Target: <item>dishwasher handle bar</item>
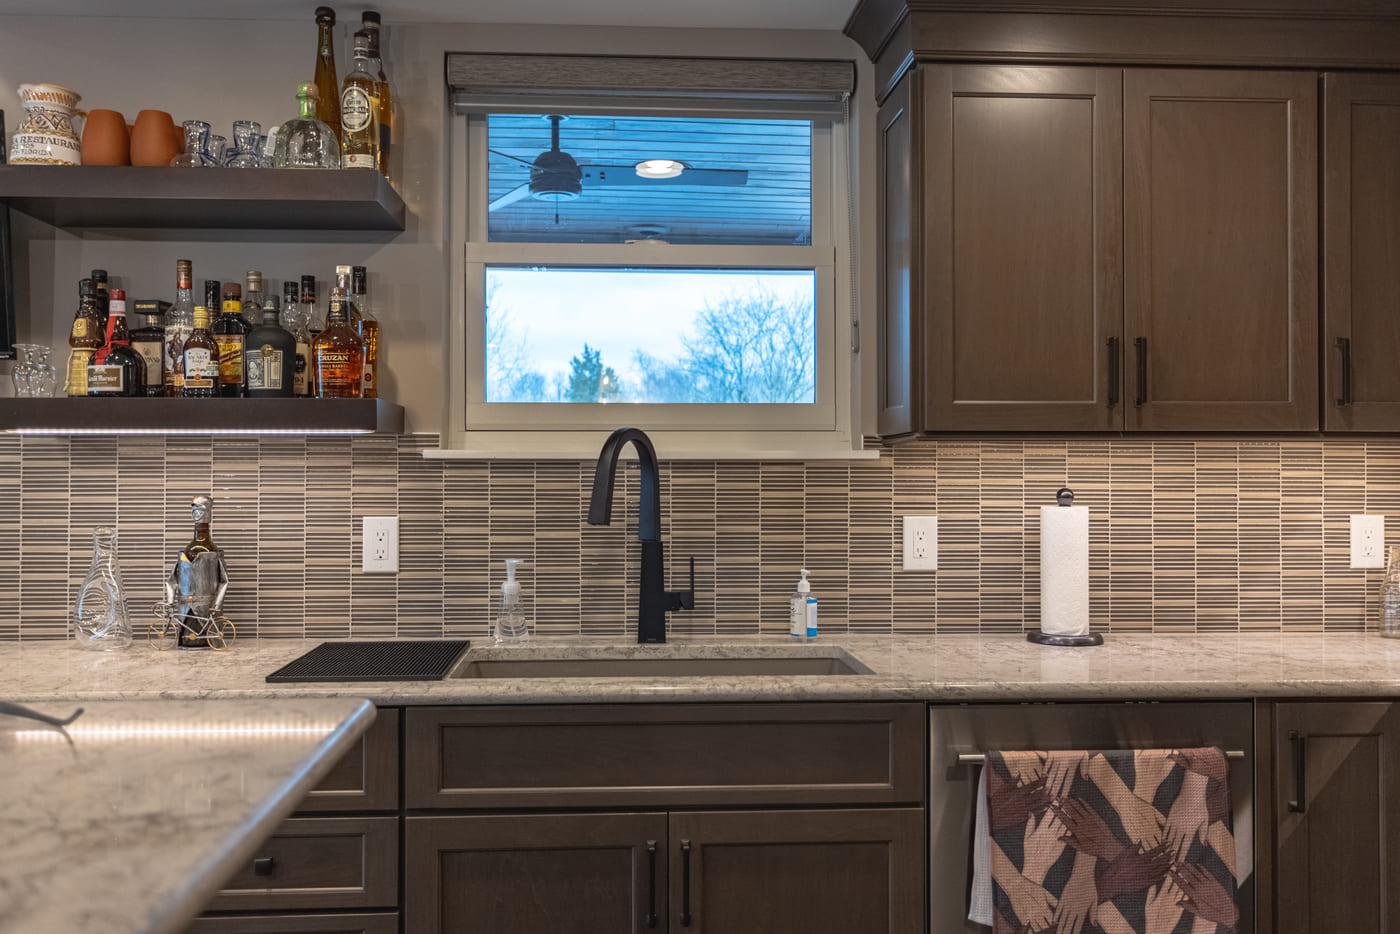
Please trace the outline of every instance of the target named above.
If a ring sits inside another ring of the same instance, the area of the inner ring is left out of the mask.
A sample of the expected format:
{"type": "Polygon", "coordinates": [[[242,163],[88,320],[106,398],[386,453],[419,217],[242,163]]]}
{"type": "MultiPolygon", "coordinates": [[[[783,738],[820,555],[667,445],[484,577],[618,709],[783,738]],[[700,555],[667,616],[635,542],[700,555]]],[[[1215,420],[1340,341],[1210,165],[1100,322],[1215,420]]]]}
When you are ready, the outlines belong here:
{"type": "MultiPolygon", "coordinates": [[[[974,754],[959,754],[957,757],[957,765],[983,765],[985,762],[985,754],[972,753],[974,754]]],[[[1247,758],[1245,750],[1225,750],[1225,758],[1234,760],[1247,758]]]]}

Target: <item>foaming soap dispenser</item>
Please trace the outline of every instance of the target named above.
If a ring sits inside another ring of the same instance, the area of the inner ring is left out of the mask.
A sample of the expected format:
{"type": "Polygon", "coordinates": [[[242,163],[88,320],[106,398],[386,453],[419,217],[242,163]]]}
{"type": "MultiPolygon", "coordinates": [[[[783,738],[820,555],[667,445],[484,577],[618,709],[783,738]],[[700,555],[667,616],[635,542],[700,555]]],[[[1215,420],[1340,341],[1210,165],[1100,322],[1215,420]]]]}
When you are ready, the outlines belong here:
{"type": "Polygon", "coordinates": [[[529,635],[527,622],[520,600],[521,589],[520,584],[515,578],[515,571],[520,559],[505,559],[507,578],[502,584],[499,611],[496,618],[494,630],[494,643],[499,644],[515,644],[525,641],[529,635]]]}

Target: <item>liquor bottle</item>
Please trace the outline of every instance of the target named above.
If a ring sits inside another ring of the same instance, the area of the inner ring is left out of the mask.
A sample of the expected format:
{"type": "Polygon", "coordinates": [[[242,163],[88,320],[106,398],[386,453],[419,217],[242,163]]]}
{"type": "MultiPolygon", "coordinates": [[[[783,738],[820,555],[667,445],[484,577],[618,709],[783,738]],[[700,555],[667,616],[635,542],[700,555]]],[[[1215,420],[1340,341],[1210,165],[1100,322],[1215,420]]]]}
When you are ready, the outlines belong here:
{"type": "Polygon", "coordinates": [[[184,367],[185,377],[183,395],[187,398],[212,398],[217,396],[219,391],[219,349],[210,331],[210,314],[207,306],[199,305],[194,308],[194,327],[184,343],[184,367]]]}
{"type": "Polygon", "coordinates": [[[72,349],[69,359],[66,394],[71,397],[87,395],[87,368],[97,349],[103,346],[103,340],[95,297],[96,293],[95,284],[91,278],[80,280],[80,303],[70,328],[69,344],[72,349]]]}
{"type": "Polygon", "coordinates": [[[309,339],[300,306],[298,284],[294,281],[288,280],[283,283],[283,302],[285,327],[293,334],[295,341],[295,358],[293,376],[293,396],[300,398],[309,397],[308,384],[310,363],[309,354],[309,339]]]}
{"type": "Polygon", "coordinates": [[[370,35],[369,68],[376,76],[376,91],[379,102],[379,168],[384,177],[389,178],[389,159],[393,138],[394,122],[391,89],[384,69],[382,51],[381,18],[379,12],[365,11],[362,15],[362,29],[370,35]]]}
{"type": "Polygon", "coordinates": [[[246,335],[251,329],[241,316],[241,286],[234,281],[223,285],[222,313],[210,329],[219,348],[219,395],[223,397],[243,397],[246,393],[245,361],[246,335]]]}
{"type": "MultiPolygon", "coordinates": [[[[221,551],[211,538],[210,525],[212,509],[212,498],[198,495],[194,500],[196,508],[192,511],[196,523],[192,540],[185,548],[180,557],[189,561],[193,566],[201,555],[207,553],[217,553],[221,551]]],[[[212,647],[209,639],[200,634],[204,627],[197,623],[188,628],[183,625],[177,628],[176,647],[187,649],[206,649],[212,647]]],[[[212,580],[198,580],[200,588],[217,590],[220,579],[212,580]]],[[[207,609],[213,610],[218,602],[217,597],[207,609]]],[[[220,573],[217,578],[224,577],[220,573]]]]}
{"type": "Polygon", "coordinates": [[[264,302],[262,273],[258,270],[248,270],[246,274],[241,314],[245,322],[249,325],[250,329],[260,326],[263,320],[263,306],[264,302]]]}
{"type": "Polygon", "coordinates": [[[140,396],[159,397],[164,395],[164,355],[163,350],[165,334],[163,323],[165,310],[170,304],[156,300],[139,300],[132,303],[133,320],[139,326],[131,330],[131,349],[143,358],[145,365],[145,377],[140,396]]]}
{"type": "Polygon", "coordinates": [[[192,260],[182,259],[177,261],[177,281],[176,298],[166,318],[163,350],[165,379],[164,392],[165,397],[182,397],[184,393],[184,344],[193,328],[192,260]]]}
{"type": "Polygon", "coordinates": [[[104,269],[93,269],[90,274],[96,290],[95,297],[102,334],[106,333],[110,299],[109,292],[109,278],[108,271],[104,269]]]}
{"type": "Polygon", "coordinates": [[[248,334],[246,355],[247,393],[249,397],[292,397],[295,389],[296,338],[281,325],[277,295],[271,295],[263,309],[264,323],[248,334]]]}
{"type": "Polygon", "coordinates": [[[368,69],[370,39],[368,33],[360,31],[353,36],[354,48],[353,68],[346,76],[341,92],[341,167],[378,169],[379,125],[379,105],[376,79],[368,69]]]}
{"type": "Polygon", "coordinates": [[[126,321],[125,291],[113,288],[110,292],[107,352],[101,362],[94,361],[88,365],[87,380],[89,396],[117,396],[134,397],[142,394],[146,376],[144,359],[130,348],[130,337],[126,321]]]}
{"type": "Polygon", "coordinates": [[[315,398],[318,394],[315,380],[314,351],[317,338],[321,330],[321,326],[318,322],[318,316],[316,294],[316,281],[314,275],[302,275],[301,280],[301,320],[307,333],[307,396],[315,398]]]}
{"type": "Polygon", "coordinates": [[[348,316],[349,266],[336,266],[337,281],[331,292],[327,315],[326,327],[317,338],[313,351],[313,360],[318,398],[357,398],[362,394],[364,344],[349,324],[348,316]]]}
{"type": "Polygon", "coordinates": [[[379,323],[373,313],[367,291],[367,272],[365,266],[353,266],[352,271],[352,288],[351,307],[358,311],[359,323],[357,330],[364,344],[364,363],[362,385],[362,398],[378,398],[377,390],[378,382],[378,353],[379,323]]]}
{"type": "Polygon", "coordinates": [[[315,116],[318,92],[315,84],[305,83],[298,86],[299,116],[284,123],[279,130],[276,145],[275,166],[280,168],[340,169],[340,155],[337,130],[315,116]]]}
{"type": "Polygon", "coordinates": [[[340,88],[334,54],[334,40],[335,12],[331,7],[321,6],[315,9],[315,18],[318,28],[317,54],[313,80],[317,95],[315,107],[315,117],[330,127],[334,138],[339,139],[341,132],[341,123],[339,101],[340,88]]]}

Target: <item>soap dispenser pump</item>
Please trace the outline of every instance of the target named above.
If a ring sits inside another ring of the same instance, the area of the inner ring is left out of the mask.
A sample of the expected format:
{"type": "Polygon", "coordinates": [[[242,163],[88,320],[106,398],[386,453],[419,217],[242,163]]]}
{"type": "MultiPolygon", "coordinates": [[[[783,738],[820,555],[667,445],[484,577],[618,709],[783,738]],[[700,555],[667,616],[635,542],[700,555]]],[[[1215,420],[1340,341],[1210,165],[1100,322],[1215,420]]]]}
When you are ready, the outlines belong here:
{"type": "Polygon", "coordinates": [[[804,642],[817,638],[817,612],[818,604],[817,597],[811,591],[811,586],[808,579],[809,571],[803,568],[800,572],[801,576],[795,592],[790,599],[790,635],[795,639],[804,642]]]}
{"type": "Polygon", "coordinates": [[[515,578],[515,571],[520,559],[505,559],[507,578],[502,584],[499,611],[497,615],[493,641],[497,644],[515,644],[526,640],[529,636],[527,622],[520,600],[521,585],[515,578]]]}

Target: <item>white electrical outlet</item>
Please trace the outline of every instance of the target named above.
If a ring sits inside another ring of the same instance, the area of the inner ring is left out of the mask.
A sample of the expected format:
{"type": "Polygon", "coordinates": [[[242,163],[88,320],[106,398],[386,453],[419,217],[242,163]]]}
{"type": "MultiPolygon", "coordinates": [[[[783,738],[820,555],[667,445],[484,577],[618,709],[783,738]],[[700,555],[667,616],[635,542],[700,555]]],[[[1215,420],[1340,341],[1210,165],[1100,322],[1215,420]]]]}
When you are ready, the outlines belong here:
{"type": "Polygon", "coordinates": [[[938,544],[938,521],[936,516],[904,516],[903,521],[903,552],[902,569],[907,570],[938,570],[937,552],[938,544]]]}
{"type": "Polygon", "coordinates": [[[1351,515],[1350,520],[1350,567],[1355,568],[1381,568],[1385,567],[1384,554],[1384,516],[1376,515],[1351,515]]]}
{"type": "Polygon", "coordinates": [[[398,573],[398,553],[399,531],[397,516],[364,516],[362,523],[362,573],[398,573]]]}

